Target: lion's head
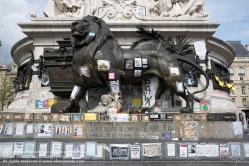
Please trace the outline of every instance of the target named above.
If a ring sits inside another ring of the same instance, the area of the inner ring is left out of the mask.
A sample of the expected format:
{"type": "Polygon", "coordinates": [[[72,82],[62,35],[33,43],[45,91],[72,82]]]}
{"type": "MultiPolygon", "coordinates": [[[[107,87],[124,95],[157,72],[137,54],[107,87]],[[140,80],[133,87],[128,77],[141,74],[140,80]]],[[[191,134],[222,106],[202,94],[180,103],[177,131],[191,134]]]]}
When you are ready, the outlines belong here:
{"type": "Polygon", "coordinates": [[[105,22],[101,19],[98,18],[94,16],[87,16],[82,19],[76,21],[72,23],[71,32],[72,32],[71,41],[72,45],[74,48],[74,58],[73,56],[72,64],[74,72],[74,77],[77,85],[83,86],[84,85],[89,85],[87,86],[94,85],[97,81],[97,83],[102,84],[100,77],[97,70],[97,63],[95,59],[94,58],[96,53],[103,45],[108,39],[112,39],[114,38],[112,33],[105,22]],[[90,73],[90,78],[85,79],[84,75],[82,79],[82,73],[81,75],[80,68],[83,66],[88,66],[90,73]]]}
{"type": "Polygon", "coordinates": [[[74,48],[77,47],[82,47],[88,45],[94,41],[95,39],[97,43],[95,45],[99,46],[98,47],[104,43],[108,38],[114,38],[112,33],[105,22],[101,19],[97,17],[87,15],[89,16],[84,17],[84,18],[73,22],[71,28],[72,35],[71,37],[71,41],[74,48]]]}

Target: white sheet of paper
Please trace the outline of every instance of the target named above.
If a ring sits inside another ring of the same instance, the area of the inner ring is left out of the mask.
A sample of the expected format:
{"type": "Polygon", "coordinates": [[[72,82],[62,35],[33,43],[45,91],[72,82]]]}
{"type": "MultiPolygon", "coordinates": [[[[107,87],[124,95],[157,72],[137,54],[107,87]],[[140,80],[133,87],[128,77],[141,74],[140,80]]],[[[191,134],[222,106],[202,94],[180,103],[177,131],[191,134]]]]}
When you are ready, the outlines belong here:
{"type": "Polygon", "coordinates": [[[13,150],[13,143],[4,143],[3,148],[1,148],[1,150],[3,153],[2,154],[3,158],[12,158],[13,150]]]}
{"type": "Polygon", "coordinates": [[[19,136],[24,134],[24,124],[20,123],[21,124],[17,123],[16,126],[16,135],[18,135],[19,136]]]}
{"type": "Polygon", "coordinates": [[[52,156],[60,156],[61,154],[61,149],[62,143],[57,142],[59,143],[57,143],[56,141],[54,144],[53,142],[52,149],[51,153],[52,151],[52,156]]]}
{"type": "Polygon", "coordinates": [[[233,122],[233,124],[234,132],[235,136],[242,135],[243,133],[242,127],[242,123],[239,121],[235,121],[237,122],[233,122]]]}
{"type": "Polygon", "coordinates": [[[213,155],[212,154],[211,145],[210,144],[207,144],[203,145],[203,152],[204,156],[205,156],[209,157],[213,155]]]}
{"type": "Polygon", "coordinates": [[[228,155],[229,149],[228,144],[220,144],[220,156],[224,156],[228,155]]]}
{"type": "Polygon", "coordinates": [[[219,146],[215,144],[212,144],[211,147],[211,156],[214,157],[218,157],[219,155],[219,146]]]}
{"type": "Polygon", "coordinates": [[[183,157],[187,157],[188,151],[187,153],[188,147],[188,145],[186,144],[180,144],[180,153],[179,151],[180,155],[178,156],[183,157]]]}
{"type": "Polygon", "coordinates": [[[85,146],[86,150],[85,155],[91,157],[95,157],[96,153],[96,142],[85,142],[85,146]]]}
{"type": "Polygon", "coordinates": [[[196,147],[196,156],[205,156],[204,153],[203,149],[203,145],[197,144],[196,147]]]}
{"type": "Polygon", "coordinates": [[[174,157],[176,155],[175,152],[175,144],[169,144],[171,143],[167,144],[167,153],[169,157],[174,157]]]}
{"type": "Polygon", "coordinates": [[[232,144],[231,147],[231,156],[234,157],[240,157],[241,155],[240,151],[241,153],[241,148],[239,144],[232,144]]]}
{"type": "Polygon", "coordinates": [[[131,159],[140,159],[140,146],[138,145],[132,145],[130,146],[131,154],[131,159]]]}
{"type": "Polygon", "coordinates": [[[198,55],[201,60],[204,60],[206,55],[207,49],[206,48],[206,44],[204,40],[200,40],[202,41],[198,41],[193,43],[194,45],[195,51],[197,55],[198,55]]]}
{"type": "Polygon", "coordinates": [[[170,73],[173,75],[179,75],[180,74],[179,69],[178,67],[170,67],[170,73]]]}
{"type": "Polygon", "coordinates": [[[65,146],[65,152],[64,150],[65,157],[70,158],[72,158],[73,152],[73,144],[68,144],[66,145],[65,146]]]}
{"type": "Polygon", "coordinates": [[[102,158],[103,156],[103,145],[102,144],[98,144],[97,147],[97,155],[96,153],[95,157],[102,158]]]}
{"type": "Polygon", "coordinates": [[[249,143],[244,143],[244,145],[245,157],[249,157],[249,143]]]}
{"type": "Polygon", "coordinates": [[[33,124],[27,124],[26,131],[27,134],[32,134],[33,132],[33,126],[34,128],[33,124]]]}
{"type": "Polygon", "coordinates": [[[14,144],[14,148],[13,155],[16,156],[20,156],[18,157],[23,156],[24,144],[24,142],[15,142],[14,144]]]}
{"type": "Polygon", "coordinates": [[[39,157],[46,157],[47,155],[47,147],[48,149],[47,144],[40,144],[39,151],[39,157]]]}
{"type": "Polygon", "coordinates": [[[75,85],[72,92],[70,97],[73,99],[75,99],[76,96],[81,88],[80,86],[75,85]]]}
{"type": "Polygon", "coordinates": [[[80,147],[81,153],[80,151],[81,155],[81,158],[84,158],[85,156],[85,144],[81,144],[80,147]]]}

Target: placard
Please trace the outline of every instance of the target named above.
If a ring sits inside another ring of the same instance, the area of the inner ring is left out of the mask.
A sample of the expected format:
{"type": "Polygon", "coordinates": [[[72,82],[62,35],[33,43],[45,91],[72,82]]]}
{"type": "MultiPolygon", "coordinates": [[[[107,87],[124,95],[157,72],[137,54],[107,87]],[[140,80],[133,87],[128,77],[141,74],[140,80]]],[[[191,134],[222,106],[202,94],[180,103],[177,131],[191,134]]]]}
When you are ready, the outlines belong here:
{"type": "Polygon", "coordinates": [[[82,138],[83,136],[83,124],[79,123],[74,123],[72,126],[72,138],[82,138]]]}
{"type": "Polygon", "coordinates": [[[204,144],[197,144],[196,147],[196,156],[201,157],[205,156],[204,151],[204,144]]]}
{"type": "Polygon", "coordinates": [[[188,144],[188,157],[195,157],[196,155],[196,144],[188,144]]]}
{"type": "Polygon", "coordinates": [[[242,125],[241,121],[235,121],[237,122],[233,122],[234,135],[236,136],[243,135],[242,125]]]}
{"type": "Polygon", "coordinates": [[[223,157],[227,157],[229,154],[229,149],[228,144],[220,144],[220,156],[223,157]]]}
{"type": "Polygon", "coordinates": [[[36,142],[26,142],[25,141],[24,146],[23,158],[35,158],[36,157],[35,152],[36,146],[36,142]]]}
{"type": "Polygon", "coordinates": [[[211,112],[211,100],[210,99],[206,99],[202,98],[204,99],[200,99],[200,111],[203,112],[211,112]]]}
{"type": "Polygon", "coordinates": [[[54,134],[63,135],[72,135],[72,128],[71,124],[56,124],[54,128],[54,134]]]}
{"type": "Polygon", "coordinates": [[[249,157],[249,143],[245,143],[243,144],[244,146],[245,157],[249,157]]]}
{"type": "Polygon", "coordinates": [[[220,156],[219,153],[219,145],[217,144],[211,144],[211,157],[219,157],[220,156]]]}
{"type": "Polygon", "coordinates": [[[4,135],[7,136],[12,136],[13,134],[14,125],[13,127],[14,124],[12,123],[5,123],[4,126],[4,135]]]}
{"type": "Polygon", "coordinates": [[[15,135],[18,136],[23,136],[24,134],[24,129],[25,123],[16,123],[15,126],[15,135]]]}
{"type": "Polygon", "coordinates": [[[134,63],[133,59],[125,59],[125,70],[133,70],[133,63],[134,63]]]}
{"type": "Polygon", "coordinates": [[[110,144],[110,158],[111,160],[115,159],[120,160],[120,159],[124,160],[128,160],[129,158],[129,145],[127,144],[110,144]]]}
{"type": "Polygon", "coordinates": [[[205,42],[206,41],[203,40],[199,41],[193,42],[196,54],[199,56],[200,60],[205,60],[206,55],[207,51],[205,42]]]}
{"type": "Polygon", "coordinates": [[[81,152],[80,145],[76,145],[76,143],[73,147],[73,154],[72,159],[81,159],[81,152]]]}
{"type": "Polygon", "coordinates": [[[50,150],[51,148],[50,154],[51,152],[50,157],[58,157],[58,158],[62,157],[62,152],[63,142],[51,142],[51,146],[50,150]]]}
{"type": "Polygon", "coordinates": [[[137,68],[141,68],[142,66],[142,59],[140,58],[134,58],[135,64],[134,62],[134,67],[137,68]]]}
{"type": "Polygon", "coordinates": [[[96,156],[97,144],[96,142],[85,142],[85,156],[88,157],[95,157],[96,156]]]}
{"type": "Polygon", "coordinates": [[[230,156],[236,158],[240,158],[242,156],[241,153],[241,143],[233,142],[235,143],[229,143],[230,145],[230,156]]]}
{"type": "Polygon", "coordinates": [[[22,158],[23,156],[24,146],[24,142],[15,142],[14,145],[13,156],[16,158],[22,158]]]}
{"type": "Polygon", "coordinates": [[[11,142],[5,142],[1,143],[0,141],[0,150],[1,148],[0,153],[0,158],[12,158],[13,156],[13,143],[11,142]]]}
{"type": "Polygon", "coordinates": [[[142,144],[142,152],[143,156],[150,157],[154,157],[161,156],[161,143],[153,143],[149,144],[142,144]]]}
{"type": "Polygon", "coordinates": [[[46,99],[35,99],[35,109],[47,109],[48,107],[48,100],[46,99]]]}
{"type": "Polygon", "coordinates": [[[34,125],[30,123],[29,122],[26,126],[26,134],[33,134],[34,129],[34,125]]]}
{"type": "Polygon", "coordinates": [[[167,146],[166,151],[167,158],[168,157],[176,157],[176,144],[174,143],[166,143],[166,148],[167,146]]]}
{"type": "Polygon", "coordinates": [[[41,123],[37,125],[37,136],[40,137],[52,137],[52,130],[53,124],[51,123],[41,123]]]}
{"type": "Polygon", "coordinates": [[[179,157],[183,158],[184,156],[184,158],[188,156],[188,144],[179,144],[179,157]]]}
{"type": "Polygon", "coordinates": [[[131,157],[129,158],[134,159],[140,159],[140,145],[131,145],[130,147],[130,151],[131,157]]]}
{"type": "Polygon", "coordinates": [[[203,152],[206,157],[208,157],[212,156],[212,152],[211,145],[209,144],[204,144],[203,147],[203,152]]]}
{"type": "Polygon", "coordinates": [[[49,151],[49,142],[46,142],[42,143],[38,143],[38,157],[40,158],[44,158],[48,157],[49,151]]]}
{"type": "Polygon", "coordinates": [[[103,146],[105,145],[102,144],[97,144],[97,151],[95,157],[96,158],[104,158],[103,151],[104,153],[103,149],[103,146]]]}
{"type": "Polygon", "coordinates": [[[72,158],[73,154],[73,148],[74,144],[72,143],[64,143],[64,158],[72,158]]]}

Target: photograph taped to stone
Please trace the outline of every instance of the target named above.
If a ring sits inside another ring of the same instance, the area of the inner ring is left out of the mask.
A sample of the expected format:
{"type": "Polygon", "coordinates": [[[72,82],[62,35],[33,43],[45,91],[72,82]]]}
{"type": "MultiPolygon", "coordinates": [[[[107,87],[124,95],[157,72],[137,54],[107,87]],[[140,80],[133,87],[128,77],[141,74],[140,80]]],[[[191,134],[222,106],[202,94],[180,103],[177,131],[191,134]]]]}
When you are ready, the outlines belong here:
{"type": "Polygon", "coordinates": [[[140,58],[134,58],[135,61],[134,66],[134,67],[138,68],[142,67],[142,59],[140,58]]]}
{"type": "Polygon", "coordinates": [[[82,75],[82,76],[89,77],[90,77],[90,73],[89,68],[88,66],[81,66],[80,70],[82,75]]]}
{"type": "Polygon", "coordinates": [[[133,70],[133,69],[134,63],[133,65],[134,61],[133,59],[125,59],[125,70],[133,70]]]}
{"type": "Polygon", "coordinates": [[[73,99],[75,99],[76,96],[81,88],[80,86],[75,85],[72,92],[70,97],[73,99]]]}
{"type": "Polygon", "coordinates": [[[110,61],[104,60],[98,60],[97,63],[99,72],[100,71],[106,71],[110,70],[110,61]]]}
{"type": "Polygon", "coordinates": [[[179,68],[177,67],[169,67],[171,75],[180,75],[179,68]]]}
{"type": "Polygon", "coordinates": [[[134,70],[134,77],[141,77],[142,75],[142,70],[134,70]]]}

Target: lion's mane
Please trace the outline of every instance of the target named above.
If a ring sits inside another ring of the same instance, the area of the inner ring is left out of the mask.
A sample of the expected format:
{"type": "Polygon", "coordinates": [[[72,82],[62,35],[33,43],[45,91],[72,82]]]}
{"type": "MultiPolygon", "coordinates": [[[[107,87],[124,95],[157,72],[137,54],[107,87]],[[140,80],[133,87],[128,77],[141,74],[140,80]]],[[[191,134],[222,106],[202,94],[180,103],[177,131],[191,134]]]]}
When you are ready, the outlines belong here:
{"type": "Polygon", "coordinates": [[[113,39],[114,37],[112,33],[107,25],[103,20],[96,17],[90,16],[88,16],[76,22],[80,25],[90,23],[90,25],[86,27],[84,26],[81,26],[85,28],[83,33],[83,29],[77,29],[75,28],[80,34],[81,32],[83,37],[80,37],[76,38],[72,36],[71,39],[72,44],[74,48],[74,56],[72,62],[74,76],[76,84],[82,87],[89,87],[97,85],[104,84],[101,80],[100,75],[97,70],[97,64],[96,60],[94,60],[96,54],[105,42],[109,39],[113,39]],[[87,78],[86,77],[81,75],[80,70],[81,65],[82,66],[88,66],[89,68],[90,74],[90,78],[85,79],[87,78]],[[86,35],[84,37],[84,34],[88,34],[86,35]]]}

